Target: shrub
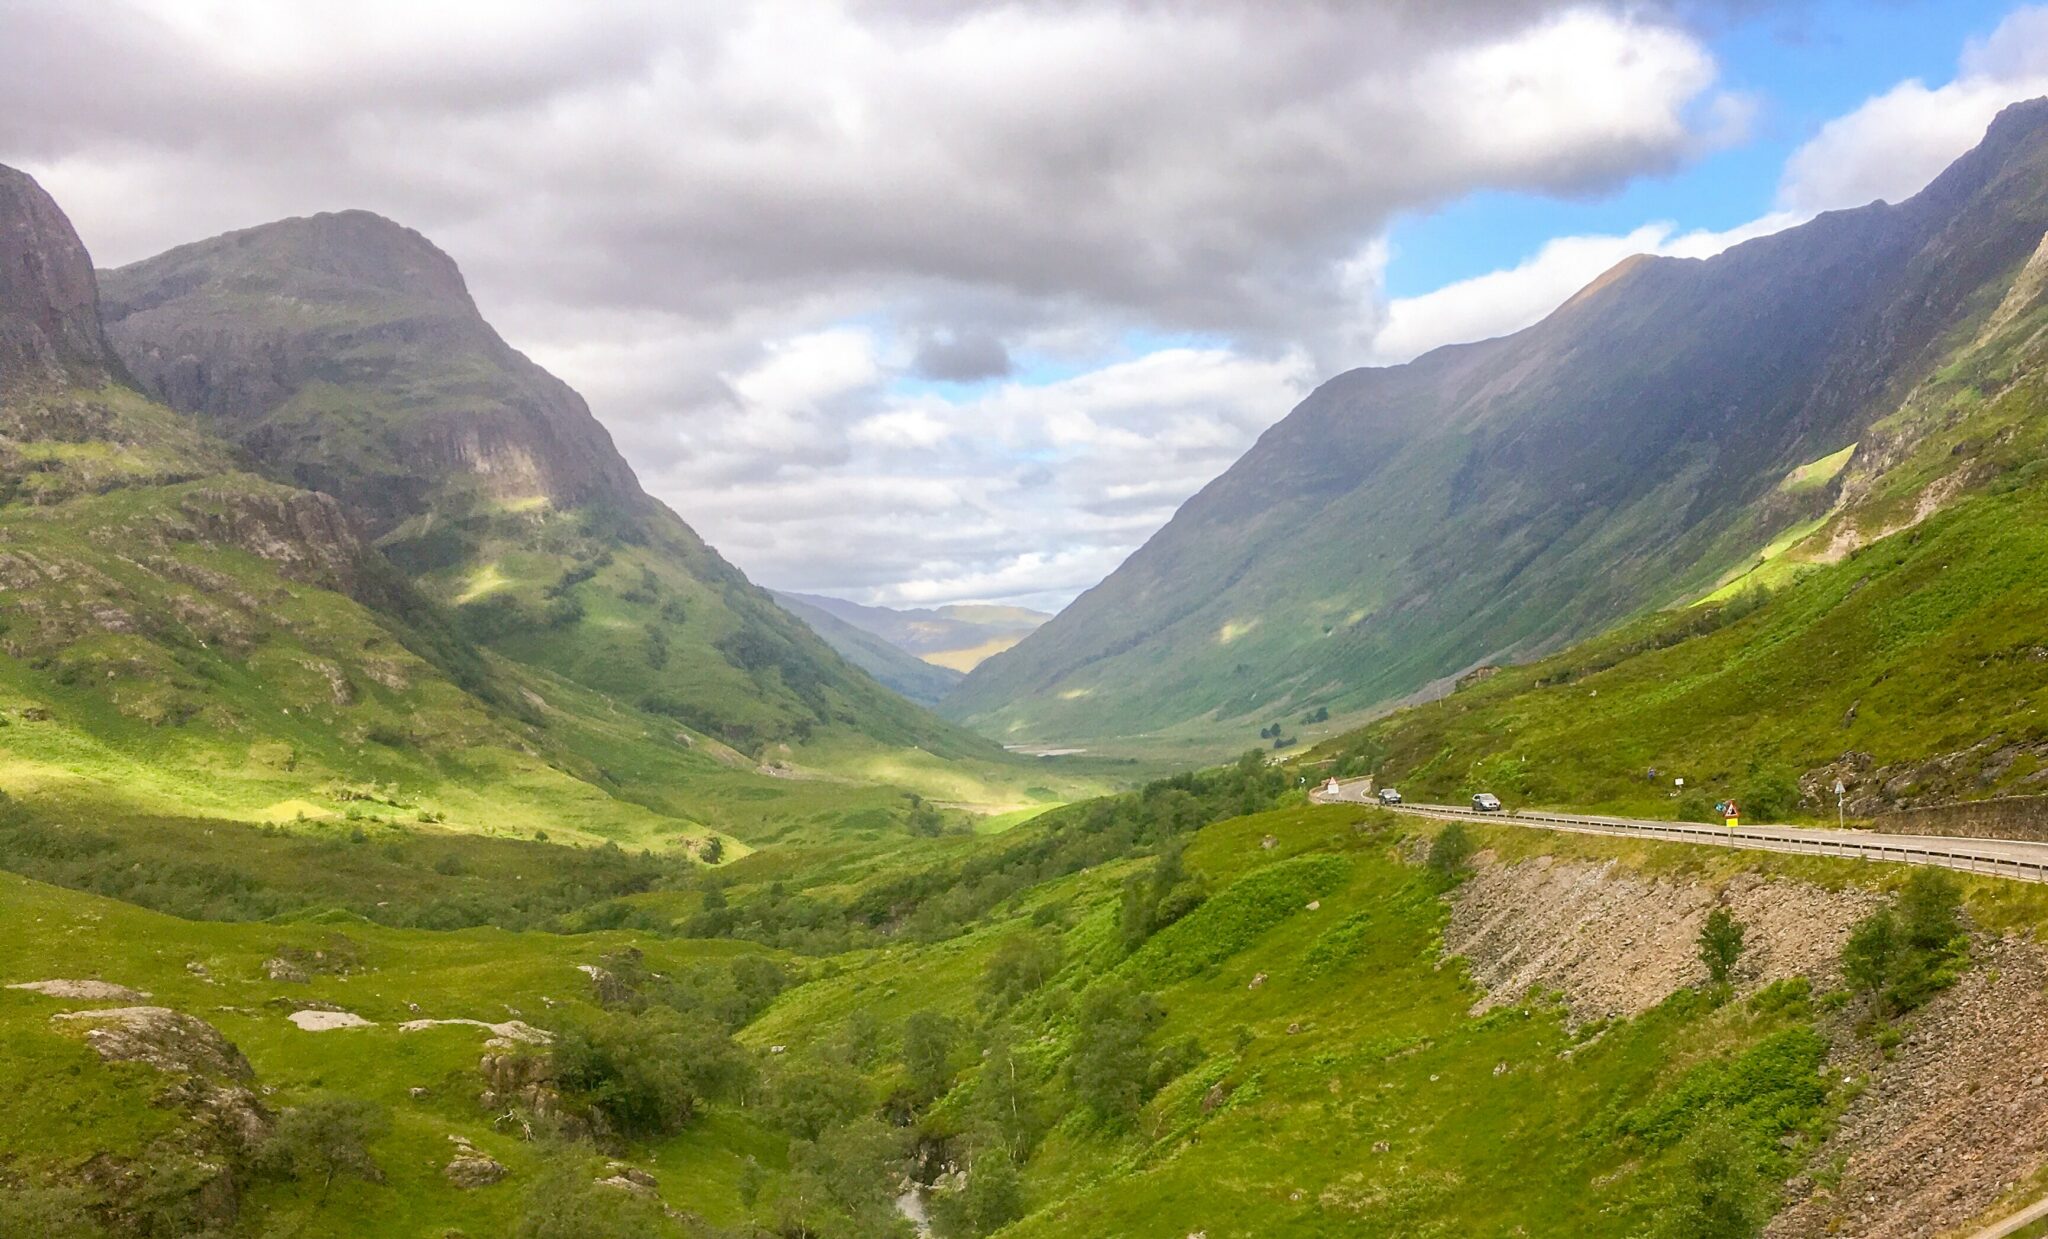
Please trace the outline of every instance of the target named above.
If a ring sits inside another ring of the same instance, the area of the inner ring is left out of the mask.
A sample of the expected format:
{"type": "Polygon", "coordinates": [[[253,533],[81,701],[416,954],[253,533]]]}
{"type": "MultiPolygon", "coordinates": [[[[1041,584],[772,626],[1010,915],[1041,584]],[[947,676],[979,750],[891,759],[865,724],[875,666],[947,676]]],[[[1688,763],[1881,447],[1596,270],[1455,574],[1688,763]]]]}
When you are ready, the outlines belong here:
{"type": "Polygon", "coordinates": [[[1726,908],[1716,907],[1708,913],[1698,939],[1699,956],[1708,971],[1710,983],[1725,986],[1731,979],[1734,967],[1744,947],[1745,929],[1726,908]]]}
{"type": "Polygon", "coordinates": [[[1453,820],[1441,829],[1432,843],[1427,860],[1427,867],[1442,880],[1452,881],[1461,874],[1476,848],[1469,832],[1462,823],[1453,820]]]}
{"type": "Polygon", "coordinates": [[[1967,942],[1960,916],[1960,890],[1953,878],[1939,869],[1921,866],[1909,877],[1895,906],[1876,910],[1856,925],[1843,949],[1844,973],[1853,990],[1870,996],[1875,1013],[1882,1017],[1911,1010],[1954,981],[1964,958],[1967,942]]]}
{"type": "Polygon", "coordinates": [[[1749,1239],[1759,1233],[1771,1214],[1771,1192],[1757,1169],[1755,1155],[1733,1129],[1717,1123],[1700,1129],[1685,1145],[1677,1185],[1663,1215],[1658,1233],[1673,1239],[1749,1239]]]}
{"type": "Polygon", "coordinates": [[[269,1137],[257,1148],[254,1160],[260,1171],[279,1177],[321,1180],[323,1191],[341,1174],[371,1182],[382,1182],[383,1175],[367,1146],[390,1130],[389,1114],[378,1104],[357,1098],[322,1098],[285,1111],[269,1137]]]}
{"type": "Polygon", "coordinates": [[[741,1078],[743,1060],[723,1028],[707,1018],[687,1016],[668,1007],[656,1007],[640,1014],[617,1012],[561,1027],[550,1053],[556,1076],[564,1091],[604,1117],[620,1133],[633,1138],[674,1134],[689,1122],[703,1098],[729,1089],[741,1078]]]}
{"type": "Polygon", "coordinates": [[[598,1185],[573,1149],[560,1149],[543,1168],[523,1200],[512,1239],[639,1239],[664,1233],[658,1201],[598,1185]]]}

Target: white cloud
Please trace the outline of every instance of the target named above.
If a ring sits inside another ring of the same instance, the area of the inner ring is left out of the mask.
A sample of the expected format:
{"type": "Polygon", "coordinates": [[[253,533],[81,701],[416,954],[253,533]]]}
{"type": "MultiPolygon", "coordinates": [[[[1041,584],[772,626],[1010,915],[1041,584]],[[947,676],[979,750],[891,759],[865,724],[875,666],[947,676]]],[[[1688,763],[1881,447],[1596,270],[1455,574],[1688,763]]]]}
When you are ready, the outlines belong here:
{"type": "MultiPolygon", "coordinates": [[[[0,158],[41,176],[104,264],[284,215],[360,205],[414,225],[451,252],[503,334],[583,391],[648,485],[751,573],[775,584],[898,599],[1027,587],[1040,602],[1077,590],[1139,543],[1325,373],[1358,362],[1381,327],[1375,250],[1390,218],[1483,189],[1579,194],[1671,166],[1743,127],[1745,100],[1716,92],[1713,57],[1666,7],[1619,0],[1467,0],[1447,5],[1271,2],[771,0],[741,6],[368,1],[332,11],[249,0],[76,4],[0,0],[0,158]],[[952,398],[901,395],[911,373],[980,385],[952,398]],[[1048,363],[1080,374],[1036,387],[1017,377],[1048,363]],[[1132,358],[1131,339],[1200,341],[1132,358]]],[[[1394,309],[1393,339],[1417,340],[1501,322],[1451,298],[1394,309]]]]}
{"type": "Polygon", "coordinates": [[[1951,162],[1976,144],[1999,109],[2013,102],[2048,94],[2048,8],[2034,7],[2013,11],[1987,38],[1965,49],[1955,79],[1934,88],[1917,79],[1907,80],[1827,124],[1789,159],[1778,195],[1782,208],[1805,215],[1882,200],[1898,202],[1920,190],[1951,162]]]}

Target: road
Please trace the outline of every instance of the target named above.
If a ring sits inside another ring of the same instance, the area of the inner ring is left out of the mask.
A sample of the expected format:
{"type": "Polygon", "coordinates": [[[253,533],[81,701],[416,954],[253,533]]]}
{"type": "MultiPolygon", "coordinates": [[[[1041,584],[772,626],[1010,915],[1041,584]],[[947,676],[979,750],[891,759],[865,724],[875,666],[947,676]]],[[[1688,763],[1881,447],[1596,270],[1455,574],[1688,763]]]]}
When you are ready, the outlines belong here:
{"type": "MultiPolygon", "coordinates": [[[[2048,882],[2048,843],[1934,836],[1879,834],[1871,831],[1773,825],[1744,826],[1735,830],[1710,825],[1528,810],[1482,813],[1460,806],[1411,804],[1392,807],[1395,811],[1442,820],[1476,820],[1555,831],[1664,839],[1702,845],[1930,865],[2027,881],[2048,882]]],[[[1319,788],[1310,794],[1316,803],[1377,803],[1366,779],[1342,781],[1334,795],[1319,788]]]]}

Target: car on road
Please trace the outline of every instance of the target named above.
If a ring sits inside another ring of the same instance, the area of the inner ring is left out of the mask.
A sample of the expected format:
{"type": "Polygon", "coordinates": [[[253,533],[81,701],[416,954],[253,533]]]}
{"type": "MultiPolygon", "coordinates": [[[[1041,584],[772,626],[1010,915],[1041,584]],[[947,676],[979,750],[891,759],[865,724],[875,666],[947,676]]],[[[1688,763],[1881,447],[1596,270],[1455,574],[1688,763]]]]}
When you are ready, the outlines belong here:
{"type": "Polygon", "coordinates": [[[1490,793],[1480,793],[1472,797],[1472,806],[1475,811],[1489,813],[1501,811],[1503,806],[1501,801],[1494,795],[1490,793]]]}
{"type": "Polygon", "coordinates": [[[1402,797],[1397,789],[1389,787],[1380,789],[1377,794],[1377,798],[1380,804],[1387,805],[1398,805],[1403,803],[1402,797]]]}

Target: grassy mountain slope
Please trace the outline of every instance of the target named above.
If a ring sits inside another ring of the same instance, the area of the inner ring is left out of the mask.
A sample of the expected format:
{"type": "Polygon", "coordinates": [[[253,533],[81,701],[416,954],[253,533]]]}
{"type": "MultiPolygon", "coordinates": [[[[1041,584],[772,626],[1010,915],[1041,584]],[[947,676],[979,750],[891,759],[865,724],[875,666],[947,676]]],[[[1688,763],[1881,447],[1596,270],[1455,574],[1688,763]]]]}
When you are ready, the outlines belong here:
{"type": "MultiPolygon", "coordinates": [[[[676,848],[722,833],[735,853],[738,840],[900,829],[910,804],[896,787],[783,777],[669,715],[637,708],[639,682],[621,673],[618,696],[605,696],[558,673],[482,650],[374,546],[339,500],[247,471],[246,458],[180,415],[128,389],[99,329],[91,263],[58,208],[24,175],[0,169],[0,408],[0,776],[10,791],[90,817],[118,811],[292,823],[309,832],[380,818],[442,829],[676,848]]],[[[1043,768],[879,747],[860,732],[841,759],[876,766],[953,800],[1013,809],[1035,788],[1049,801],[1088,785],[1043,768]]],[[[734,575],[719,585],[791,636],[792,661],[809,635],[734,575]]],[[[674,592],[711,587],[673,566],[674,592]]],[[[912,710],[862,678],[854,691],[912,710]]],[[[720,660],[731,693],[754,683],[720,660]]]]}
{"type": "Polygon", "coordinates": [[[1760,816],[1833,813],[1832,783],[1842,780],[1852,814],[2041,789],[2048,737],[2038,706],[2048,688],[2048,651],[2038,619],[2048,599],[2039,569],[2048,548],[2048,331],[2037,258],[1975,335],[1836,466],[1836,508],[1728,578],[1707,602],[1652,616],[1528,666],[1514,667],[1322,746],[1315,757],[1336,757],[1351,769],[1375,768],[1410,794],[1456,796],[1486,787],[1512,799],[1670,814],[1734,794],[1760,816]],[[1682,805],[1670,798],[1670,778],[1684,776],[1699,792],[1682,805]]]}
{"type": "Polygon", "coordinates": [[[772,591],[777,604],[801,620],[839,654],[889,688],[919,704],[933,707],[963,678],[963,673],[924,661],[866,629],[855,626],[803,595],[772,591]]]}
{"type": "Polygon", "coordinates": [[[1001,737],[1065,740],[1193,728],[1247,735],[1252,724],[1303,709],[1366,710],[1480,663],[1544,653],[1632,615],[1713,589],[1726,573],[1827,513],[1840,490],[1820,466],[1861,441],[1993,311],[2048,228],[2048,101],[2009,108],[1977,148],[1909,202],[1835,213],[1707,260],[1630,259],[1526,332],[1439,350],[1405,366],[1345,373],[1317,390],[1112,576],[1014,649],[979,667],[947,701],[946,711],[1001,737]]]}
{"type": "MultiPolygon", "coordinates": [[[[545,1209],[597,1209],[578,1189],[633,1166],[683,1219],[648,1213],[619,1234],[908,1234],[888,1207],[904,1172],[928,1177],[949,1161],[1000,1184],[1006,1147],[1021,1152],[1013,1195],[982,1202],[981,1222],[945,1220],[946,1234],[1011,1234],[1657,1234],[1688,1187],[1692,1135],[1725,1126],[1764,1199],[1805,1162],[1862,1073],[1816,1067],[1846,1024],[1796,982],[1720,1000],[1686,988],[1635,1017],[1578,1027],[1548,998],[1474,1015],[1481,992],[1442,952],[1452,883],[1413,862],[1415,823],[1355,807],[1238,810],[1287,798],[1256,762],[1048,816],[1000,840],[942,840],[885,855],[754,853],[724,871],[717,895],[686,871],[603,851],[579,852],[546,890],[536,888],[555,846],[373,828],[362,842],[264,835],[258,848],[178,857],[199,824],[167,822],[112,838],[97,865],[79,830],[0,810],[9,864],[240,922],[192,921],[11,876],[0,877],[0,914],[39,931],[0,940],[0,983],[91,977],[149,993],[91,1001],[0,989],[0,1033],[7,1041],[0,1210],[30,1183],[71,1184],[78,1207],[230,1219],[222,1233],[340,1235],[383,1230],[496,1234],[545,1209]],[[729,1011],[744,1068],[732,1091],[701,1099],[675,1131],[588,1143],[521,1138],[560,1097],[484,1095],[510,1078],[566,1089],[566,1077],[504,1064],[546,1057],[471,1025],[403,1029],[406,1020],[518,1020],[567,1033],[611,1017],[651,1031],[669,1002],[729,1011]],[[268,1116],[341,1099],[383,1116],[365,1145],[378,1177],[277,1174],[206,1122],[228,1108],[203,1070],[101,1062],[76,1025],[53,1015],[139,1001],[202,1017],[246,1055],[254,1098],[268,1116]],[[1167,852],[1178,856],[1174,918],[1134,947],[1121,923],[1167,852]],[[443,1175],[459,1138],[507,1169],[503,1181],[463,1190],[443,1175]],[[292,1011],[343,1010],[375,1024],[317,1033],[292,1026],[292,1011]],[[310,910],[375,881],[388,887],[363,916],[310,910]],[[236,871],[238,904],[177,902],[236,871]],[[148,1190],[115,1170],[136,1163],[188,1171],[148,1190]]],[[[1506,861],[1551,847],[1654,876],[1712,883],[1775,867],[1831,886],[1885,875],[1849,862],[1761,856],[1701,858],[1697,849],[1599,839],[1557,841],[1509,829],[1479,834],[1506,861]]],[[[1974,880],[1979,912],[1998,925],[2039,920],[2040,906],[1993,880],[1974,880]]]]}
{"type": "Polygon", "coordinates": [[[504,343],[479,315],[453,262],[418,234],[363,211],[280,222],[196,243],[103,276],[109,339],[145,389],[246,450],[270,475],[336,495],[364,518],[379,548],[456,617],[469,639],[774,761],[816,737],[844,749],[921,750],[947,758],[999,759],[992,747],[887,692],[775,606],[667,508],[646,496],[587,407],[569,388],[504,343]]]}

